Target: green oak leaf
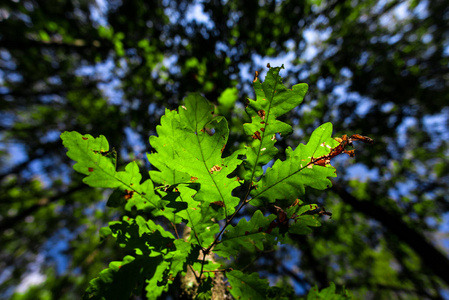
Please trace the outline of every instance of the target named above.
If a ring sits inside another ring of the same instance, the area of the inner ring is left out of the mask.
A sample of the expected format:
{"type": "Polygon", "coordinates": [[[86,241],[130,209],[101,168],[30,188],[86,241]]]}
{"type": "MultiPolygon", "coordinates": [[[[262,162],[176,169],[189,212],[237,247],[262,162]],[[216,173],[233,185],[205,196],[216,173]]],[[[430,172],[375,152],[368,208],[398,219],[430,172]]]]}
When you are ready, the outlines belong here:
{"type": "Polygon", "coordinates": [[[225,232],[220,243],[214,248],[213,252],[220,256],[228,258],[232,255],[234,257],[244,248],[251,252],[255,252],[257,250],[264,250],[264,242],[268,241],[268,242],[274,243],[275,237],[266,232],[268,229],[271,222],[277,217],[273,214],[266,217],[258,210],[253,215],[249,222],[242,218],[235,227],[229,225],[227,232],[225,232]]]}
{"type": "Polygon", "coordinates": [[[228,177],[242,161],[236,158],[243,153],[243,150],[237,151],[230,156],[223,158],[221,154],[227,142],[229,131],[226,118],[213,116],[214,106],[199,94],[191,94],[184,100],[184,106],[180,107],[178,112],[167,112],[157,129],[158,137],[151,137],[150,142],[157,152],[148,155],[149,162],[159,167],[159,175],[156,170],[150,173],[153,178],[162,179],[168,184],[186,182],[187,173],[190,181],[201,185],[201,188],[195,196],[195,200],[207,203],[220,202],[225,205],[220,220],[233,213],[240,199],[232,195],[232,190],[240,185],[236,177],[230,178],[228,177]],[[159,165],[163,159],[164,165],[159,165]]]}
{"type": "Polygon", "coordinates": [[[152,276],[146,280],[146,286],[145,290],[148,291],[146,295],[148,299],[157,299],[163,292],[168,290],[168,280],[171,284],[171,281],[166,278],[164,283],[164,278],[170,266],[169,262],[164,260],[156,266],[156,269],[152,276]]]}
{"type": "Polygon", "coordinates": [[[267,279],[261,279],[257,273],[245,274],[242,271],[234,270],[226,273],[226,277],[227,277],[231,288],[229,290],[233,297],[237,299],[266,299],[266,292],[269,286],[267,279]]]}
{"type": "Polygon", "coordinates": [[[134,250],[137,255],[146,255],[155,256],[164,255],[171,251],[171,248],[175,239],[172,234],[161,226],[156,224],[151,220],[146,221],[142,216],[138,215],[135,219],[124,216],[122,221],[118,221],[110,222],[109,225],[112,235],[116,239],[118,244],[125,249],[134,250]]]}
{"type": "Polygon", "coordinates": [[[83,296],[83,300],[94,299],[92,300],[113,299],[129,299],[132,293],[140,281],[148,277],[153,277],[162,259],[157,257],[145,258],[141,257],[135,258],[131,256],[125,256],[123,261],[114,261],[110,263],[108,268],[100,272],[98,277],[90,281],[89,286],[83,296]]]}
{"type": "Polygon", "coordinates": [[[165,115],[161,117],[161,125],[157,125],[156,129],[158,136],[150,136],[150,143],[155,150],[156,148],[159,152],[147,154],[148,159],[152,165],[154,167],[158,169],[158,171],[150,171],[149,173],[152,180],[157,183],[170,186],[180,183],[186,183],[190,182],[190,174],[171,168],[167,165],[167,160],[173,160],[177,158],[176,150],[178,146],[177,141],[177,133],[178,123],[177,112],[166,109],[165,115]]]}
{"type": "Polygon", "coordinates": [[[202,280],[201,284],[198,288],[197,293],[197,297],[196,295],[195,299],[200,300],[208,300],[212,299],[212,287],[213,289],[212,279],[213,278],[209,277],[204,280],[202,280]]]}
{"type": "Polygon", "coordinates": [[[300,234],[308,234],[312,232],[312,229],[309,227],[316,227],[321,226],[321,224],[318,220],[316,216],[312,215],[303,215],[296,218],[295,218],[293,223],[289,227],[289,233],[300,234]]]}
{"type": "Polygon", "coordinates": [[[78,172],[87,175],[82,181],[92,187],[115,188],[114,198],[108,203],[112,206],[116,206],[123,202],[125,205],[125,209],[129,211],[134,207],[140,210],[148,209],[161,208],[161,203],[158,195],[154,194],[154,187],[151,180],[140,183],[142,177],[136,162],[131,162],[126,166],[124,171],[117,172],[115,164],[115,156],[109,155],[109,144],[104,136],[95,138],[90,135],[82,135],[77,132],[65,132],[60,135],[64,145],[68,150],[67,156],[77,162],[73,167],[78,172]]]}
{"type": "Polygon", "coordinates": [[[262,166],[268,163],[274,158],[278,151],[274,145],[276,141],[276,134],[286,135],[292,132],[291,126],[277,119],[279,117],[287,113],[299,105],[303,100],[308,88],[307,84],[303,83],[294,85],[291,90],[287,89],[283,84],[279,72],[283,67],[270,68],[264,82],[262,84],[257,76],[253,82],[253,86],[256,96],[256,100],[248,99],[248,103],[246,111],[251,119],[251,123],[244,124],[244,129],[246,134],[252,137],[253,141],[247,148],[246,156],[247,158],[244,165],[244,179],[253,181],[257,178],[263,175],[262,166]]]}
{"type": "Polygon", "coordinates": [[[286,151],[286,159],[283,161],[277,160],[272,167],[267,169],[266,173],[251,192],[250,194],[252,198],[250,204],[256,206],[262,206],[280,199],[284,206],[289,206],[295,199],[304,195],[306,186],[321,190],[327,189],[331,186],[331,182],[327,177],[336,177],[335,168],[330,165],[325,166],[313,165],[313,160],[322,156],[329,154],[331,149],[337,146],[338,142],[331,137],[332,131],[332,123],[327,123],[322,125],[313,132],[307,145],[300,144],[294,151],[289,147],[286,151]]]}
{"type": "Polygon", "coordinates": [[[290,207],[285,210],[287,217],[293,219],[293,222],[289,222],[289,228],[288,232],[295,234],[308,234],[312,232],[312,229],[309,227],[317,227],[322,225],[317,219],[316,215],[309,215],[304,213],[315,210],[319,207],[315,204],[311,204],[301,205],[303,201],[299,200],[297,205],[290,207]]]}
{"type": "Polygon", "coordinates": [[[204,203],[197,201],[195,196],[198,191],[179,184],[178,188],[179,194],[177,201],[183,202],[187,204],[187,208],[185,210],[179,211],[177,215],[188,221],[187,224],[191,229],[190,240],[193,243],[197,243],[203,247],[207,247],[215,240],[215,235],[219,233],[220,227],[214,220],[217,215],[216,211],[212,209],[210,203],[204,203]]]}

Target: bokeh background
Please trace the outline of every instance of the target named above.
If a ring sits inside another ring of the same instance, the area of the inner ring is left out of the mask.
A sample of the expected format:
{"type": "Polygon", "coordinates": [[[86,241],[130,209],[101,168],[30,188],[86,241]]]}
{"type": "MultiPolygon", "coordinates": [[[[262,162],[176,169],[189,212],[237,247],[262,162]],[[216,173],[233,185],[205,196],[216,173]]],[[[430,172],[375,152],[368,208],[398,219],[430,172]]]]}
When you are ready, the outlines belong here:
{"type": "Polygon", "coordinates": [[[449,4],[447,0],[407,1],[385,0],[316,0],[294,1],[268,0],[152,1],[58,0],[3,0],[0,8],[0,299],[78,299],[91,279],[111,261],[120,259],[125,253],[111,240],[100,241],[98,230],[111,220],[120,218],[121,212],[106,208],[107,192],[83,186],[80,175],[73,172],[59,137],[61,132],[74,130],[96,136],[103,134],[119,152],[119,165],[136,159],[145,175],[150,167],[144,153],[151,151],[148,141],[166,108],[175,109],[189,92],[199,92],[216,104],[223,93],[235,101],[224,113],[229,118],[232,136],[228,154],[238,143],[247,141],[242,128],[245,98],[254,96],[251,85],[255,70],[266,74],[266,64],[286,66],[281,74],[287,87],[303,81],[309,84],[309,91],[303,103],[285,118],[294,128],[294,134],[279,141],[280,150],[306,142],[313,129],[326,122],[333,122],[335,136],[357,133],[373,137],[374,146],[357,145],[356,159],[339,157],[334,161],[338,174],[332,189],[322,192],[310,190],[303,202],[317,203],[333,213],[332,219],[323,216],[323,225],[307,236],[297,237],[297,247],[281,247],[261,254],[249,264],[242,257],[235,260],[249,272],[258,271],[274,285],[289,289],[297,296],[304,295],[312,286],[327,287],[330,281],[348,287],[357,299],[449,299],[449,187],[449,4]]]}

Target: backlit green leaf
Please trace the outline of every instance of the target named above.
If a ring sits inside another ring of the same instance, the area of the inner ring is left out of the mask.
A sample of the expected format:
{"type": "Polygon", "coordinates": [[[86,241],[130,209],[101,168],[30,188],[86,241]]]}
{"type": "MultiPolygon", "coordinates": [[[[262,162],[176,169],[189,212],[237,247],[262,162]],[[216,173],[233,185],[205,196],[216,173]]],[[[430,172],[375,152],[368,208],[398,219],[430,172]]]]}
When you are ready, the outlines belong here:
{"type": "MultiPolygon", "coordinates": [[[[163,175],[156,175],[159,181],[163,179],[167,184],[185,182],[186,174],[190,175],[190,182],[201,184],[201,188],[195,196],[195,200],[210,203],[218,201],[222,202],[226,210],[221,218],[234,213],[234,208],[240,200],[232,194],[232,190],[240,185],[236,178],[227,178],[230,173],[242,162],[236,158],[243,151],[236,151],[230,156],[223,159],[221,153],[226,145],[229,133],[227,122],[223,117],[213,117],[214,106],[199,94],[193,94],[186,97],[184,106],[180,107],[178,113],[170,112],[163,118],[167,118],[157,127],[158,137],[151,137],[150,142],[159,153],[148,155],[149,161],[162,169],[163,175]],[[164,166],[160,165],[163,156],[164,166]],[[169,149],[167,154],[165,148],[169,149]]],[[[157,173],[151,173],[153,177],[157,173]]]]}
{"type": "Polygon", "coordinates": [[[329,153],[331,149],[338,145],[338,142],[331,138],[332,128],[331,122],[322,125],[314,131],[307,145],[300,144],[294,151],[289,147],[286,151],[286,157],[285,161],[277,160],[272,167],[267,169],[266,173],[251,193],[252,200],[249,203],[256,206],[274,202],[277,200],[287,201],[288,205],[295,199],[304,195],[306,186],[321,190],[331,187],[331,182],[327,177],[336,177],[335,168],[329,165],[325,166],[319,166],[312,163],[313,160],[329,153]]]}
{"type": "Polygon", "coordinates": [[[67,156],[78,162],[74,166],[75,170],[87,176],[82,181],[92,187],[116,188],[117,190],[110,204],[116,207],[122,199],[126,210],[131,210],[134,206],[138,209],[159,208],[161,205],[159,197],[154,193],[154,189],[152,181],[148,180],[140,184],[142,178],[138,165],[133,161],[126,166],[124,171],[117,172],[115,164],[115,156],[109,155],[109,145],[105,137],[94,138],[90,135],[82,135],[76,132],[63,132],[61,136],[64,146],[68,149],[67,156]]]}
{"type": "Polygon", "coordinates": [[[286,135],[292,132],[291,126],[277,119],[299,105],[302,101],[306,93],[308,88],[307,84],[297,84],[290,90],[283,85],[279,72],[283,67],[270,68],[263,84],[257,77],[253,83],[256,96],[256,100],[247,99],[249,100],[246,110],[251,119],[251,123],[244,124],[244,129],[246,134],[252,137],[253,140],[246,153],[247,159],[244,165],[245,170],[243,178],[247,180],[254,180],[263,174],[262,166],[266,164],[275,157],[278,151],[274,145],[276,141],[276,134],[286,135]]]}

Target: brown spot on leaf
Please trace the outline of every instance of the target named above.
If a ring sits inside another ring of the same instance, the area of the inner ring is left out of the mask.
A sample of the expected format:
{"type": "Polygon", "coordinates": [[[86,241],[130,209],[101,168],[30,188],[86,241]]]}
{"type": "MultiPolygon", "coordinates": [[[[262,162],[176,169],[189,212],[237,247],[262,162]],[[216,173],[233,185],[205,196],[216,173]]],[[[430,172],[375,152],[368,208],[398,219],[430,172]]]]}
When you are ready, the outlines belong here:
{"type": "Polygon", "coordinates": [[[89,172],[93,172],[95,170],[93,168],[89,167],[88,170],[89,172]]]}
{"type": "Polygon", "coordinates": [[[218,171],[219,171],[223,168],[217,165],[216,165],[214,166],[210,169],[210,173],[213,174],[213,172],[218,171]]]}
{"type": "Polygon", "coordinates": [[[93,150],[94,153],[96,154],[100,153],[102,156],[106,156],[113,151],[106,151],[102,150],[98,151],[97,150],[93,150]]]}
{"type": "Polygon", "coordinates": [[[286,213],[283,211],[279,211],[278,216],[279,221],[280,223],[284,223],[286,221],[287,217],[286,213]]]}
{"type": "Polygon", "coordinates": [[[226,144],[224,144],[221,150],[221,152],[222,154],[226,146],[226,144]]]}
{"type": "Polygon", "coordinates": [[[260,110],[256,113],[262,118],[263,121],[265,118],[265,116],[266,114],[264,110],[260,110]]]}
{"type": "Polygon", "coordinates": [[[261,131],[264,132],[265,128],[260,128],[261,131]]]}
{"type": "Polygon", "coordinates": [[[198,178],[193,176],[191,176],[190,181],[192,182],[196,182],[194,181],[198,180],[198,178]]]}
{"type": "Polygon", "coordinates": [[[265,232],[269,234],[271,234],[271,233],[273,229],[274,228],[278,226],[278,222],[277,224],[276,220],[273,220],[270,224],[268,229],[265,232]]]}
{"type": "Polygon", "coordinates": [[[256,131],[252,137],[254,139],[256,139],[261,140],[261,136],[260,132],[256,131]]]}
{"type": "Polygon", "coordinates": [[[125,191],[124,198],[126,200],[127,200],[131,199],[134,193],[134,191],[126,190],[125,188],[124,193],[125,191]]]}
{"type": "MultiPolygon", "coordinates": [[[[330,164],[330,159],[329,159],[326,157],[322,158],[324,159],[320,159],[314,162],[315,165],[321,166],[325,167],[326,165],[330,164]]],[[[312,168],[312,165],[309,165],[308,168],[312,168]]]]}
{"type": "Polygon", "coordinates": [[[293,207],[299,205],[299,199],[298,198],[296,199],[295,200],[289,207],[293,207]]]}
{"type": "Polygon", "coordinates": [[[88,138],[84,137],[81,138],[84,140],[88,140],[88,138]]]}
{"type": "Polygon", "coordinates": [[[218,206],[223,207],[225,206],[223,201],[217,201],[210,203],[213,204],[218,206]]]}

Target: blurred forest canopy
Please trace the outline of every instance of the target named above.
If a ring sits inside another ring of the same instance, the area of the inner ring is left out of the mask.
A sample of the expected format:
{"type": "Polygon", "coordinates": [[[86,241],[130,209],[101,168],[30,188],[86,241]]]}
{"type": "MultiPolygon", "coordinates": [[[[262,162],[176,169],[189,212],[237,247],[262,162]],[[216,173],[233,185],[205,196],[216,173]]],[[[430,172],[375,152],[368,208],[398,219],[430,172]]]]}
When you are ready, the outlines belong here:
{"type": "MultiPolygon", "coordinates": [[[[119,166],[136,159],[143,171],[150,168],[144,153],[150,152],[148,138],[153,134],[165,107],[175,108],[189,92],[200,92],[212,102],[219,103],[223,94],[236,100],[227,113],[232,135],[228,144],[245,142],[242,125],[246,117],[243,110],[245,99],[253,96],[249,85],[255,70],[266,72],[265,64],[285,64],[286,87],[298,82],[308,83],[310,88],[304,102],[286,118],[294,127],[294,134],[279,141],[281,150],[304,141],[314,128],[330,120],[334,125],[334,136],[357,133],[373,137],[377,143],[357,152],[356,160],[339,159],[335,163],[339,176],[330,192],[309,191],[304,203],[319,203],[334,215],[309,236],[298,238],[297,248],[285,247],[269,253],[260,253],[260,258],[248,265],[246,271],[259,272],[282,288],[292,287],[299,297],[316,284],[322,289],[331,281],[349,288],[357,299],[441,299],[449,296],[448,215],[449,207],[449,5],[445,0],[424,1],[320,0],[298,1],[185,1],[88,1],[33,1],[10,0],[0,3],[0,298],[25,299],[78,299],[90,280],[110,262],[124,256],[124,252],[108,239],[100,243],[98,228],[121,216],[104,209],[107,195],[81,183],[80,175],[73,172],[59,137],[64,130],[106,136],[111,146],[121,150],[119,166]],[[27,290],[33,279],[39,284],[27,290]]],[[[249,264],[243,257],[234,263],[249,264]]]]}

